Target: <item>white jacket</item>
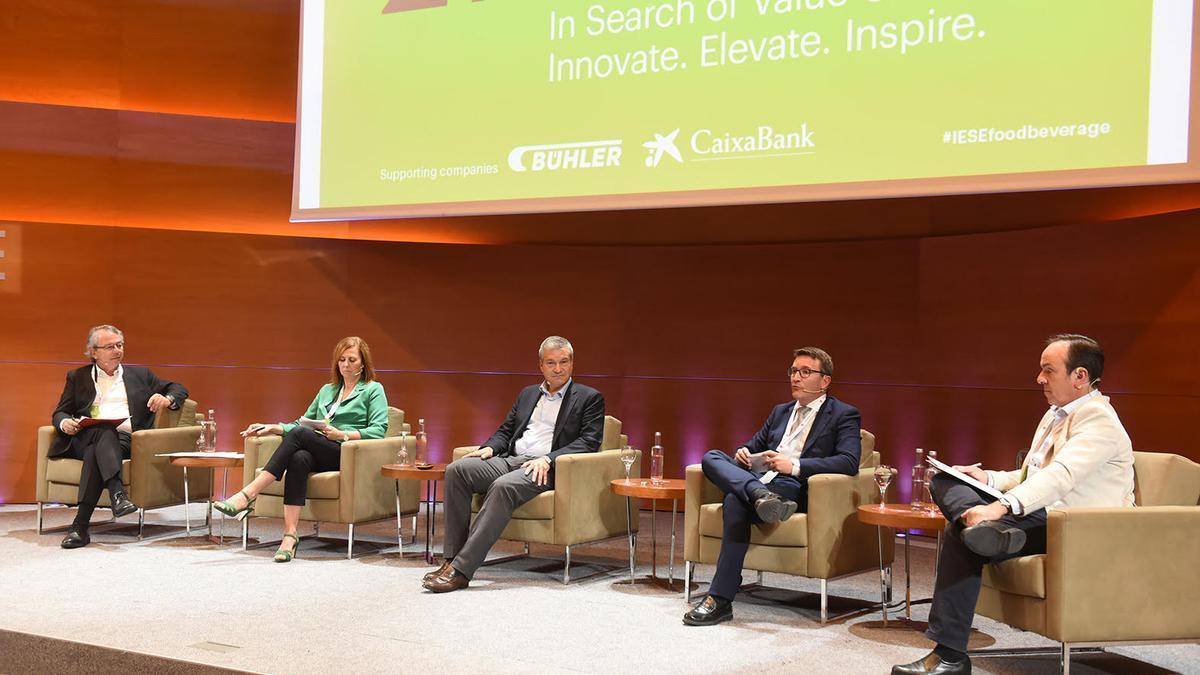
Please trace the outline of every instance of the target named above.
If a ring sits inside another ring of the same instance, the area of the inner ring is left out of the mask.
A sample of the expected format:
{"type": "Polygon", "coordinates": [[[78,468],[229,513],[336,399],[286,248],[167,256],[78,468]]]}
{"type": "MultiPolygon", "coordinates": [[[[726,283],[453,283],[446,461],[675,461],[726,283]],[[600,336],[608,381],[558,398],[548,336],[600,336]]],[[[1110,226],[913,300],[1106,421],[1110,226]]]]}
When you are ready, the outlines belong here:
{"type": "MultiPolygon", "coordinates": [[[[1044,508],[1050,509],[1077,506],[1100,507],[1134,506],[1134,458],[1130,439],[1107,396],[1099,395],[1087,401],[1068,416],[1054,437],[1045,467],[1021,482],[1022,469],[1011,471],[988,471],[994,486],[1019,500],[1025,514],[1044,508]]],[[[1034,434],[1033,443],[1038,443],[1047,427],[1053,422],[1054,414],[1048,410],[1034,434]]],[[[1026,465],[1036,448],[1032,448],[1025,460],[1026,465]]]]}

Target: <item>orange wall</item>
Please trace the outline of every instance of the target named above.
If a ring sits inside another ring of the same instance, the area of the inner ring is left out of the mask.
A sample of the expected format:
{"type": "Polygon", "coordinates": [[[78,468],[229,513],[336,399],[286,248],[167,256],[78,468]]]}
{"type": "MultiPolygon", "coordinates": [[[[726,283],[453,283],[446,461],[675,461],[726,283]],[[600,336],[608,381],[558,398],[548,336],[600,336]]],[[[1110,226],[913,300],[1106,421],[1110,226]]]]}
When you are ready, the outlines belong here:
{"type": "Polygon", "coordinates": [[[1192,420],[1200,414],[1200,362],[1193,347],[1200,323],[1200,230],[1189,213],[1123,222],[953,237],[817,244],[652,247],[472,246],[364,242],[44,224],[8,224],[18,242],[20,290],[1,296],[8,321],[0,345],[7,358],[0,363],[0,496],[9,502],[33,499],[34,429],[49,418],[70,362],[78,362],[87,326],[110,321],[127,331],[129,362],[150,364],[162,375],[185,383],[202,406],[218,410],[223,444],[236,444],[234,431],[250,422],[299,416],[325,375],[332,343],[345,334],[360,334],[372,344],[392,403],[429,421],[433,456],[445,458],[453,446],[480,442],[498,424],[520,385],[534,381],[537,341],[558,332],[575,341],[579,380],[599,387],[637,445],[647,446],[654,430],[665,432],[672,475],[711,447],[732,448],[755,432],[772,405],[787,398],[784,373],[792,347],[810,343],[827,347],[837,362],[836,395],[859,406],[887,461],[906,466],[914,446],[936,449],[951,460],[1004,466],[1028,440],[1045,403],[1033,380],[1042,337],[1065,329],[1096,335],[1106,346],[1110,364],[1103,380],[1139,449],[1169,450],[1200,459],[1192,420]]]}

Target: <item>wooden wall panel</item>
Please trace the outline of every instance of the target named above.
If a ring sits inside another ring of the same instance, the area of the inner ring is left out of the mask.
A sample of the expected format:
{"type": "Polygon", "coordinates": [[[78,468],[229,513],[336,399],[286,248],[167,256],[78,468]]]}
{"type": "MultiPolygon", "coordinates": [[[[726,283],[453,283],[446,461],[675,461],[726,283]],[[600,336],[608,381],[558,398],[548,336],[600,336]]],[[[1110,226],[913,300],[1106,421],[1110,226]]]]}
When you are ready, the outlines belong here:
{"type": "Polygon", "coordinates": [[[710,447],[733,448],[755,432],[772,405],[787,399],[784,371],[792,348],[810,342],[830,349],[837,368],[834,394],[859,406],[886,459],[906,468],[914,447],[937,449],[952,460],[1007,465],[1047,404],[1033,381],[1042,339],[1053,331],[1078,330],[1100,338],[1110,354],[1104,381],[1138,446],[1200,457],[1196,431],[1185,421],[1200,413],[1200,365],[1191,346],[1200,326],[1200,232],[1193,213],[1123,222],[960,237],[766,246],[692,247],[463,246],[383,243],[42,224],[9,225],[21,234],[22,292],[4,299],[11,326],[0,339],[0,350],[15,357],[0,364],[0,407],[14,412],[0,420],[0,494],[11,500],[31,500],[33,430],[49,416],[69,362],[79,362],[83,335],[89,325],[111,321],[127,330],[129,361],[148,364],[188,385],[202,406],[218,409],[223,443],[237,443],[233,432],[252,421],[298,416],[325,377],[332,344],[345,334],[359,334],[371,342],[391,399],[413,417],[429,418],[435,456],[445,457],[457,445],[478,443],[498,424],[520,385],[535,381],[536,343],[548,333],[566,334],[578,347],[578,378],[601,389],[637,445],[647,446],[654,431],[664,431],[673,475],[710,447]]]}

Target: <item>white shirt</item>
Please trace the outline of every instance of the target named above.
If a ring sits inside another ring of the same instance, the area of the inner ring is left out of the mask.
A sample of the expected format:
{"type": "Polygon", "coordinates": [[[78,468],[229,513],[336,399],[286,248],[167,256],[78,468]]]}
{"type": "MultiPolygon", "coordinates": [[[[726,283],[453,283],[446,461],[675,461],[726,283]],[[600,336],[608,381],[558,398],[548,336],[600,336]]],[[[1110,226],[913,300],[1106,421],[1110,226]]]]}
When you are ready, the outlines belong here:
{"type": "MultiPolygon", "coordinates": [[[[123,378],[123,366],[119,365],[113,376],[109,376],[97,366],[93,366],[92,373],[96,390],[96,396],[92,404],[100,408],[97,417],[103,419],[129,418],[130,414],[128,397],[123,378]]],[[[116,429],[132,434],[131,419],[126,419],[116,429]]]]}
{"type": "Polygon", "coordinates": [[[540,386],[542,394],[521,437],[516,441],[514,448],[517,455],[532,457],[540,457],[550,454],[555,424],[566,392],[573,382],[569,379],[567,383],[556,392],[550,393],[545,383],[540,386]]]}
{"type": "Polygon", "coordinates": [[[826,399],[826,395],[823,394],[805,406],[797,401],[794,406],[788,427],[776,451],[788,456],[792,461],[792,477],[800,477],[800,467],[799,458],[802,453],[818,412],[826,399]],[[804,414],[798,425],[794,423],[797,414],[804,414]],[[802,408],[807,409],[808,413],[799,413],[802,408]]]}

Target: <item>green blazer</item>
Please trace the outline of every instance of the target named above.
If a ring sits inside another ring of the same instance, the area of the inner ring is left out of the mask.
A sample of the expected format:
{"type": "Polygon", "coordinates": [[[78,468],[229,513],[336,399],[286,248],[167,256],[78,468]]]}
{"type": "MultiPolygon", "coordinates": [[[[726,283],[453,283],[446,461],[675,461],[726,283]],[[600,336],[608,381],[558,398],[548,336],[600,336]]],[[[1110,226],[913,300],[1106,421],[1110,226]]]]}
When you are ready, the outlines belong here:
{"type": "MultiPolygon", "coordinates": [[[[383,385],[377,381],[364,382],[359,380],[350,396],[340,404],[332,418],[328,417],[327,412],[336,399],[341,388],[339,385],[327,384],[321,387],[316,396],[303,416],[310,419],[322,419],[342,431],[359,431],[363,439],[377,439],[385,437],[388,427],[388,404],[383,385]]],[[[285,434],[298,425],[299,418],[295,422],[281,424],[285,434]]]]}

